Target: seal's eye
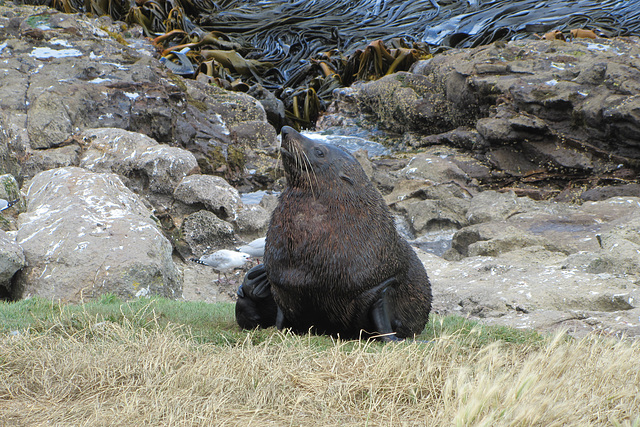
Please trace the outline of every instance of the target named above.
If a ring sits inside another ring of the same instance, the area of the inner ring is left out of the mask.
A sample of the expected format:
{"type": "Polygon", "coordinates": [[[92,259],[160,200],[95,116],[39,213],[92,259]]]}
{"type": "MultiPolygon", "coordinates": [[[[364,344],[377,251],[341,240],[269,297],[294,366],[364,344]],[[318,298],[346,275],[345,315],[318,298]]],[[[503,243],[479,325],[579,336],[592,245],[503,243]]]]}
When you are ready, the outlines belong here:
{"type": "Polygon", "coordinates": [[[350,177],[346,175],[342,174],[340,174],[340,178],[351,185],[354,186],[355,184],[354,180],[350,177]]]}
{"type": "Polygon", "coordinates": [[[325,154],[324,153],[320,148],[316,148],[315,151],[317,156],[321,158],[323,158],[325,154]]]}

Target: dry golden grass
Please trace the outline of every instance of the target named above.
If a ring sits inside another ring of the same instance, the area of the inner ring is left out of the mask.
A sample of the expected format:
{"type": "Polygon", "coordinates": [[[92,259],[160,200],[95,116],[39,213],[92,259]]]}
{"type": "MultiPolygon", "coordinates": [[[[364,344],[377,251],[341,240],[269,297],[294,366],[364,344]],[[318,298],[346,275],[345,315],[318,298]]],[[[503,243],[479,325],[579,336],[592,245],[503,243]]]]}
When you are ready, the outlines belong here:
{"type": "Polygon", "coordinates": [[[640,412],[640,345],[636,342],[614,341],[592,338],[574,342],[558,335],[536,345],[511,345],[498,342],[477,349],[454,335],[441,336],[429,343],[382,344],[374,342],[335,342],[323,348],[309,336],[294,336],[274,332],[266,341],[255,344],[250,333],[242,344],[217,345],[198,343],[177,327],[141,328],[128,323],[100,322],[70,333],[52,327],[49,331],[0,336],[0,425],[96,426],[287,425],[317,426],[484,425],[637,425],[640,412]]]}

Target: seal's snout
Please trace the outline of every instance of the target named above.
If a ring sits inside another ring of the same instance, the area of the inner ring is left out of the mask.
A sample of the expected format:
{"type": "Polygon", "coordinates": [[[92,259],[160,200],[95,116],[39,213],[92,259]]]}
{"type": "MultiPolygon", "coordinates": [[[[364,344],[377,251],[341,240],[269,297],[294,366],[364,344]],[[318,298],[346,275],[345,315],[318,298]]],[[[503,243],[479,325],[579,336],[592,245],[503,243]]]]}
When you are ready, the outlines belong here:
{"type": "Polygon", "coordinates": [[[290,153],[289,152],[291,142],[292,132],[295,132],[295,130],[288,126],[284,126],[281,130],[281,137],[279,149],[280,149],[281,153],[286,155],[290,153]]]}
{"type": "Polygon", "coordinates": [[[296,130],[291,127],[287,126],[283,126],[281,130],[281,137],[283,144],[285,144],[296,138],[296,137],[300,135],[296,130]]]}
{"type": "Polygon", "coordinates": [[[298,141],[302,136],[293,128],[288,126],[284,126],[281,130],[281,142],[280,149],[281,153],[286,154],[284,155],[291,153],[292,144],[294,144],[294,141],[298,141]]]}
{"type": "Polygon", "coordinates": [[[295,134],[296,132],[294,129],[288,126],[285,126],[281,128],[281,131],[282,137],[285,137],[293,133],[295,134]]]}

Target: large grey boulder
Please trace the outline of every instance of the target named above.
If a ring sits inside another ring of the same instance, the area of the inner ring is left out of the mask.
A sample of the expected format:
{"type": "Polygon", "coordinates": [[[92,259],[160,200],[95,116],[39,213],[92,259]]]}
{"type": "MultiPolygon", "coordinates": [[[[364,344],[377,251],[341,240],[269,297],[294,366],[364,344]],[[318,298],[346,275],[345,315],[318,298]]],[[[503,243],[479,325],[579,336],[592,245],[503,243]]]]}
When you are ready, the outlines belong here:
{"type": "Polygon", "coordinates": [[[158,229],[151,214],[135,194],[125,186],[115,173],[94,173],[78,167],[68,167],[42,172],[32,179],[27,190],[27,212],[20,215],[16,242],[23,248],[28,265],[21,273],[12,290],[13,298],[18,299],[34,295],[71,301],[75,301],[109,292],[125,297],[155,294],[173,298],[181,296],[182,290],[181,278],[173,262],[171,244],[158,229]]]}
{"type": "Polygon", "coordinates": [[[576,39],[570,42],[539,40],[521,40],[494,44],[473,49],[453,50],[414,65],[413,72],[443,83],[434,87],[453,105],[452,112],[457,116],[474,115],[480,119],[475,126],[483,137],[493,145],[522,143],[522,151],[534,160],[576,170],[597,168],[596,158],[605,153],[636,159],[640,158],[640,151],[637,139],[640,122],[635,112],[640,102],[637,98],[640,43],[638,37],[590,40],[576,39]],[[588,150],[579,150],[579,141],[588,150]],[[446,84],[454,80],[459,84],[446,84]]]}
{"type": "Polygon", "coordinates": [[[399,72],[368,83],[357,83],[353,86],[358,89],[356,94],[358,103],[363,112],[374,115],[382,127],[401,133],[410,130],[420,129],[425,133],[434,134],[443,132],[469,123],[471,118],[455,111],[455,105],[446,98],[445,88],[446,84],[436,78],[422,75],[403,72],[399,72]]]}

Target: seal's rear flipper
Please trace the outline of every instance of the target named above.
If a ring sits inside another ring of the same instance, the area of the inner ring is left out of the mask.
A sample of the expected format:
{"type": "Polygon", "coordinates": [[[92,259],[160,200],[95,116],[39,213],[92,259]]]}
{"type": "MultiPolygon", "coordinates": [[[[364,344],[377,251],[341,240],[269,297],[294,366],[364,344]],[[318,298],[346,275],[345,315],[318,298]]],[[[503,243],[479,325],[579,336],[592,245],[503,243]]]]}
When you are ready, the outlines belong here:
{"type": "Polygon", "coordinates": [[[245,329],[253,329],[257,327],[267,328],[275,325],[276,321],[277,306],[273,298],[271,291],[271,287],[267,277],[264,264],[260,264],[250,270],[246,275],[243,282],[238,289],[237,294],[237,300],[235,310],[236,320],[239,326],[245,329]]]}
{"type": "Polygon", "coordinates": [[[401,341],[401,339],[396,336],[392,326],[392,319],[394,315],[388,300],[388,293],[387,293],[389,286],[396,282],[396,278],[390,278],[377,287],[382,289],[378,298],[371,307],[370,312],[371,319],[381,340],[387,342],[392,342],[401,341]]]}
{"type": "Polygon", "coordinates": [[[276,320],[276,326],[278,330],[282,330],[286,328],[287,326],[283,311],[278,307],[277,309],[276,320]]]}

